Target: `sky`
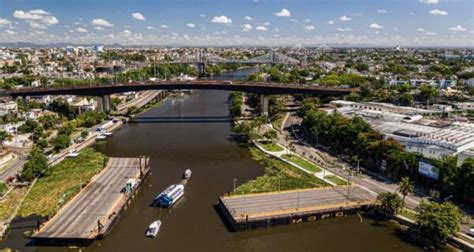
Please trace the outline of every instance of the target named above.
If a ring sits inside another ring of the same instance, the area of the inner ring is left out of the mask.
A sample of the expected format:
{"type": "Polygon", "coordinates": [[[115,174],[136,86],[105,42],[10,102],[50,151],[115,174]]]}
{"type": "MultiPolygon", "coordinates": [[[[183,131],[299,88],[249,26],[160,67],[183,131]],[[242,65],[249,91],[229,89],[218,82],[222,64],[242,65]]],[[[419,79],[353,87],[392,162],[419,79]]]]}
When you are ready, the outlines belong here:
{"type": "Polygon", "coordinates": [[[314,46],[322,43],[333,44],[340,44],[392,46],[474,46],[474,0],[0,0],[0,42],[31,42],[39,44],[64,42],[69,43],[87,44],[158,45],[215,46],[270,46],[293,45],[314,46]]]}

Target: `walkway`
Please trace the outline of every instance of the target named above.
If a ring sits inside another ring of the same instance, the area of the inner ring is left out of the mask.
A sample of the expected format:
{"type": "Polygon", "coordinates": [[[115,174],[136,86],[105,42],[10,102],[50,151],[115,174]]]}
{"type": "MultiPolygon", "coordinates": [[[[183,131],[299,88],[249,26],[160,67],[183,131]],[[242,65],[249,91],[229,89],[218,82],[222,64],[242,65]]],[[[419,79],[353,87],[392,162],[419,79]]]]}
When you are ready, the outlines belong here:
{"type": "Polygon", "coordinates": [[[118,211],[117,207],[127,197],[121,192],[127,181],[131,178],[139,178],[141,165],[138,158],[110,158],[106,168],[93,178],[91,182],[76,196],[69,202],[49,221],[32,237],[37,238],[52,238],[89,239],[94,238],[97,234],[98,223],[99,219],[105,229],[110,218],[114,218],[118,211]]]}

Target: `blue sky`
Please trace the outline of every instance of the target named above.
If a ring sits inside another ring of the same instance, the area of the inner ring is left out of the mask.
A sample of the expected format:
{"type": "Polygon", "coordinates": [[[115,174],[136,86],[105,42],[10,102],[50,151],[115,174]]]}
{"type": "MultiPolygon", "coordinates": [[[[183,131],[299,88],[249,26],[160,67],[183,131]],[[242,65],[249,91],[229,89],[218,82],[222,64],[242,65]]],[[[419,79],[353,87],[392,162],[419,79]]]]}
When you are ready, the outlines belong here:
{"type": "Polygon", "coordinates": [[[316,45],[322,43],[343,43],[358,44],[432,46],[474,46],[474,0],[296,0],[104,0],[0,0],[0,42],[11,42],[22,41],[40,43],[56,42],[141,44],[146,45],[169,45],[176,44],[201,46],[206,45],[263,45],[270,46],[300,44],[307,45],[316,45]]]}

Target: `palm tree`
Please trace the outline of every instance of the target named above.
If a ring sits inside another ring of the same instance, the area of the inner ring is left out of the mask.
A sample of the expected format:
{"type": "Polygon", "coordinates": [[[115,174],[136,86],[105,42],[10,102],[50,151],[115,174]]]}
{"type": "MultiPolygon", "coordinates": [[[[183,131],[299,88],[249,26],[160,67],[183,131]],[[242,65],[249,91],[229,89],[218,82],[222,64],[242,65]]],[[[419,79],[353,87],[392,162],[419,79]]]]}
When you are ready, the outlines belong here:
{"type": "Polygon", "coordinates": [[[403,177],[399,183],[398,185],[399,185],[398,191],[403,195],[403,202],[405,202],[405,198],[408,194],[413,192],[414,191],[414,187],[409,178],[410,177],[403,177]]]}

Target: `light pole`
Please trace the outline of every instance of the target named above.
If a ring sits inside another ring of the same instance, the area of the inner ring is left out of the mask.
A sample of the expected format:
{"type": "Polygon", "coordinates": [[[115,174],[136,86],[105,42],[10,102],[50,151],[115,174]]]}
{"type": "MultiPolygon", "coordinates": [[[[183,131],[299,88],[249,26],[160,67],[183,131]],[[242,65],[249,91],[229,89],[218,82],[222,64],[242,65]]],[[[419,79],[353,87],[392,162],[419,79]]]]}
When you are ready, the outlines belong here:
{"type": "Polygon", "coordinates": [[[237,178],[234,178],[233,181],[233,193],[235,193],[237,178]]]}

